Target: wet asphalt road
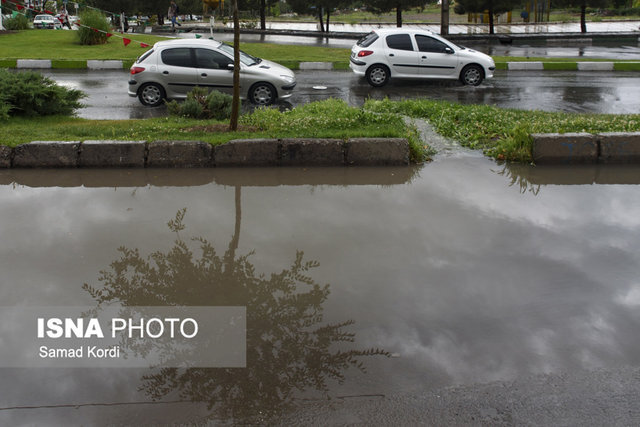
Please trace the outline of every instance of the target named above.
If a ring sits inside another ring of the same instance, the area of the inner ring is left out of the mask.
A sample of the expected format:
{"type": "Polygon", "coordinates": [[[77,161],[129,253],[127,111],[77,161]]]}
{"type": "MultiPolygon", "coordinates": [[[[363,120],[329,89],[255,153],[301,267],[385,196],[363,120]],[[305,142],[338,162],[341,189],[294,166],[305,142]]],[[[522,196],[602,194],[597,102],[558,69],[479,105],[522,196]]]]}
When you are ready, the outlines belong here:
{"type": "MultiPolygon", "coordinates": [[[[378,99],[389,98],[395,100],[421,98],[445,100],[467,104],[487,104],[507,108],[553,111],[626,114],[640,112],[640,72],[553,72],[497,71],[494,79],[486,81],[478,87],[462,86],[458,81],[394,81],[382,88],[372,89],[366,82],[349,71],[296,71],[298,85],[292,97],[279,105],[283,108],[295,106],[318,100],[333,98],[343,99],[353,106],[362,105],[367,98],[378,99]],[[321,85],[327,89],[313,89],[321,85]]],[[[89,96],[83,101],[86,106],[77,113],[80,117],[92,119],[134,119],[166,116],[166,107],[151,108],[143,107],[138,100],[127,95],[128,72],[124,71],[49,70],[44,73],[63,85],[83,90],[89,96]]]]}

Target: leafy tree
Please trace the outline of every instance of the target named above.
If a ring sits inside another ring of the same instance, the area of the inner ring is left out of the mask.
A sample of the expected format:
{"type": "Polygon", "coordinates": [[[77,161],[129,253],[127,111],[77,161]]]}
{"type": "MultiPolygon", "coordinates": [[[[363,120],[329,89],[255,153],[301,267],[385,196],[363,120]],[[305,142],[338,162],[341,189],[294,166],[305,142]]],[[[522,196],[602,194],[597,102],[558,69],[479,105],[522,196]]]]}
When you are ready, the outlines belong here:
{"type": "Polygon", "coordinates": [[[424,4],[424,0],[364,0],[365,6],[374,13],[380,14],[381,13],[385,13],[395,9],[396,11],[396,23],[397,27],[402,27],[402,11],[412,9],[410,8],[421,6],[424,4]]]}
{"type": "Polygon", "coordinates": [[[234,232],[226,252],[218,253],[213,245],[203,238],[194,238],[192,245],[180,238],[179,232],[184,230],[183,220],[186,209],[181,210],[167,225],[177,236],[173,246],[165,252],[158,251],[144,258],[137,249],[119,248],[120,258],[112,263],[109,270],[101,272],[102,287],[83,286],[100,306],[117,303],[123,306],[246,306],[246,369],[190,368],[186,369],[162,368],[142,377],[142,389],[155,400],[176,392],[184,399],[206,403],[213,415],[231,418],[239,425],[268,424],[269,417],[275,417],[292,402],[295,392],[313,389],[328,393],[327,380],[344,381],[344,371],[351,366],[364,371],[362,357],[389,354],[381,349],[348,349],[356,336],[346,329],[355,322],[350,320],[334,323],[323,322],[323,306],[330,293],[329,285],[317,284],[308,273],[320,263],[306,260],[299,250],[289,268],[267,275],[257,273],[250,261],[251,254],[237,255],[241,221],[241,186],[235,189],[236,220],[234,232]]]}
{"type": "Polygon", "coordinates": [[[593,7],[597,8],[606,6],[609,0],[558,0],[553,3],[558,6],[579,7],[580,9],[580,26],[582,34],[587,32],[586,21],[586,7],[593,7]]]}
{"type": "Polygon", "coordinates": [[[494,18],[495,14],[503,13],[512,10],[515,6],[521,4],[520,0],[456,0],[454,10],[456,14],[477,13],[483,13],[488,10],[489,20],[489,33],[494,35],[494,18]]]}

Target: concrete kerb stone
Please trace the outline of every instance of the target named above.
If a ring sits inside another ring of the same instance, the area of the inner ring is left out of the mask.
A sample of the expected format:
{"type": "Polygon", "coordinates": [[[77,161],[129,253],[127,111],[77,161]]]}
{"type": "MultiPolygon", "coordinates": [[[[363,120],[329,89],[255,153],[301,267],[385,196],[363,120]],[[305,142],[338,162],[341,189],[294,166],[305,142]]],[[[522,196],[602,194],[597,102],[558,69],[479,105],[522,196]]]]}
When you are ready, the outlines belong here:
{"type": "Polygon", "coordinates": [[[79,167],[144,167],[146,155],[146,141],[117,141],[89,140],[83,142],[80,148],[79,167]]]}
{"type": "Polygon", "coordinates": [[[537,70],[544,70],[543,62],[508,62],[508,71],[516,71],[537,70]]]}
{"type": "Polygon", "coordinates": [[[0,168],[9,168],[12,166],[11,163],[11,159],[13,152],[12,148],[7,146],[0,146],[0,168]]]}
{"type": "Polygon", "coordinates": [[[577,62],[578,70],[583,71],[614,71],[614,62],[577,62]]]}
{"type": "Polygon", "coordinates": [[[32,141],[32,142],[16,146],[14,150],[13,167],[35,168],[74,168],[78,166],[78,160],[80,141],[32,141]]]}
{"type": "Polygon", "coordinates": [[[339,139],[280,139],[281,166],[341,166],[345,164],[344,145],[344,141],[339,139]]]}
{"type": "Polygon", "coordinates": [[[26,59],[18,59],[17,61],[16,68],[21,69],[21,68],[42,69],[49,69],[53,66],[51,60],[45,59],[46,60],[26,59]]]}
{"type": "Polygon", "coordinates": [[[299,67],[300,70],[332,70],[333,68],[333,63],[331,62],[300,62],[299,67]]]}
{"type": "Polygon", "coordinates": [[[549,134],[532,134],[533,142],[533,160],[537,163],[568,163],[572,164],[581,163],[596,163],[598,158],[598,142],[596,136],[588,133],[569,133],[563,134],[551,133],[549,134]]]}
{"type": "Polygon", "coordinates": [[[600,154],[599,161],[603,163],[636,163],[640,162],[640,132],[610,132],[597,135],[600,154]]]}
{"type": "Polygon", "coordinates": [[[409,165],[409,148],[408,141],[403,138],[354,138],[347,141],[346,161],[347,165],[364,166],[387,165],[409,165]]]}
{"type": "Polygon", "coordinates": [[[219,145],[214,148],[215,166],[219,167],[234,166],[278,166],[280,163],[280,144],[278,139],[246,139],[244,140],[232,140],[225,144],[219,145]]]}
{"type": "Polygon", "coordinates": [[[87,69],[93,70],[112,69],[123,69],[123,61],[119,60],[87,60],[87,69]]]}
{"type": "Polygon", "coordinates": [[[148,144],[148,152],[146,166],[151,167],[187,168],[210,167],[214,165],[213,153],[214,151],[212,145],[208,143],[200,141],[155,141],[148,144]]]}

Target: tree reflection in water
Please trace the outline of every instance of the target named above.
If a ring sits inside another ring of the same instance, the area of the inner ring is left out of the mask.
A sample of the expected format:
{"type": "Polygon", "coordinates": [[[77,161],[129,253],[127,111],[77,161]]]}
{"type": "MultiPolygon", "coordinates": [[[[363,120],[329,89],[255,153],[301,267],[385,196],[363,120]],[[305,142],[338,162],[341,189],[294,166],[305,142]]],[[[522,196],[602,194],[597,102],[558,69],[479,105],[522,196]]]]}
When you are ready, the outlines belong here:
{"type": "Polygon", "coordinates": [[[347,330],[354,320],[323,324],[323,304],[330,294],[329,285],[317,284],[309,274],[310,269],[320,266],[317,261],[304,261],[303,251],[298,251],[290,268],[268,275],[257,274],[250,260],[253,253],[237,256],[240,227],[240,187],[236,187],[236,224],[233,237],[226,251],[221,256],[211,243],[202,237],[191,239],[193,246],[178,235],[185,228],[183,222],[186,209],[181,210],[168,225],[177,237],[172,248],[166,252],[157,251],[144,258],[137,249],[119,248],[120,258],[110,264],[110,269],[100,272],[101,287],[82,286],[99,303],[118,303],[124,306],[246,306],[246,369],[198,368],[179,369],[163,368],[142,377],[141,389],[155,400],[177,393],[181,398],[206,403],[212,416],[248,421],[265,421],[276,416],[289,406],[296,392],[313,389],[328,393],[328,381],[335,380],[341,382],[345,379],[344,371],[351,366],[364,371],[363,356],[388,355],[385,351],[378,349],[357,350],[345,348],[356,336],[347,330]]]}

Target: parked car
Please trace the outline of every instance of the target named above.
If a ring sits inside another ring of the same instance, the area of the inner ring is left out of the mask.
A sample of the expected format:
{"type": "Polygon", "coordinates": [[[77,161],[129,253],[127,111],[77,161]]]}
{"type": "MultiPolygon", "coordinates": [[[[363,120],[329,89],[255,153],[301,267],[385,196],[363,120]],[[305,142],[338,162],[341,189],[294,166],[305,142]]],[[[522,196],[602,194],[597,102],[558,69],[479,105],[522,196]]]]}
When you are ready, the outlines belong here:
{"type": "Polygon", "coordinates": [[[39,29],[59,29],[63,27],[58,19],[51,15],[41,14],[43,15],[36,15],[33,21],[34,28],[39,29]]]}
{"type": "Polygon", "coordinates": [[[356,74],[365,76],[370,86],[381,87],[388,83],[390,78],[414,79],[458,79],[464,84],[477,86],[485,79],[492,78],[495,67],[493,59],[487,55],[455,44],[434,33],[428,31],[399,28],[392,29],[377,29],[361,39],[351,48],[350,67],[356,74]]]}
{"type": "MultiPolygon", "coordinates": [[[[217,90],[231,94],[233,89],[233,48],[221,42],[207,39],[175,39],[158,42],[148,51],[138,58],[131,68],[128,89],[128,94],[133,97],[137,96],[142,104],[148,106],[159,106],[165,99],[184,99],[189,91],[198,86],[217,90]]],[[[240,97],[258,105],[268,105],[279,99],[290,97],[296,84],[295,75],[291,70],[279,64],[252,56],[240,51],[240,97]]]]}

